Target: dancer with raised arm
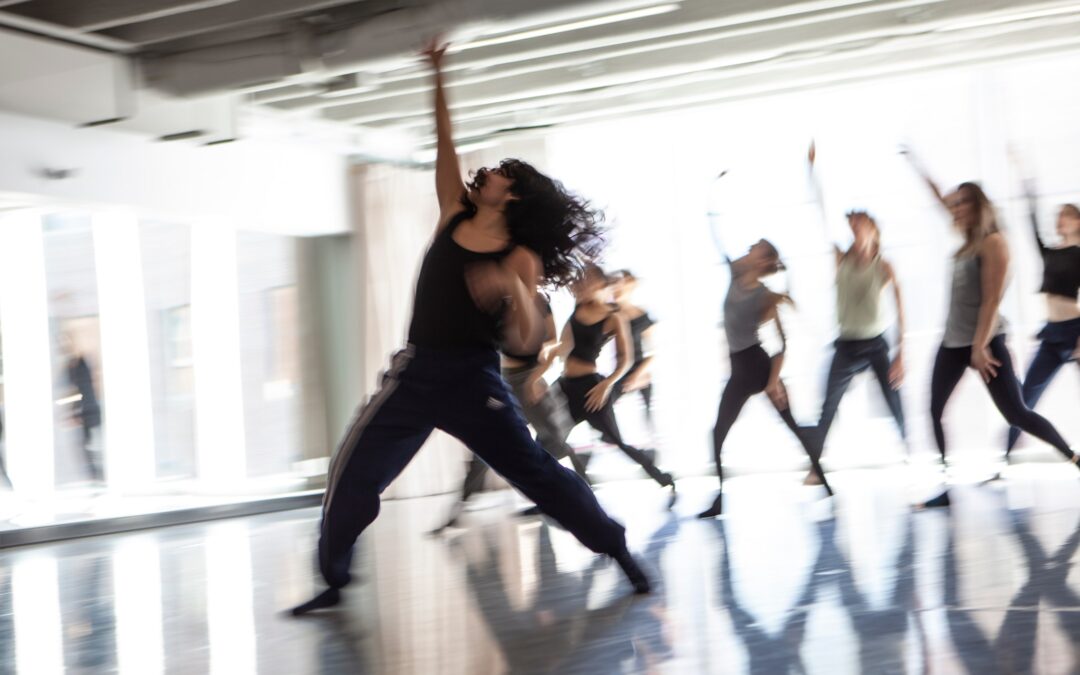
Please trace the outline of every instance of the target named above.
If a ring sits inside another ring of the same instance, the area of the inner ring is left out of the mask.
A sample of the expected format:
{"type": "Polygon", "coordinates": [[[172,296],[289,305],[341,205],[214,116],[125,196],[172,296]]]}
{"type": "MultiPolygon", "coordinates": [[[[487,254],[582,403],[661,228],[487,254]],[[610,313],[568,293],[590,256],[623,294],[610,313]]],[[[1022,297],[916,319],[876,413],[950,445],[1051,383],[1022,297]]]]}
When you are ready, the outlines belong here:
{"type": "MultiPolygon", "coordinates": [[[[942,418],[946,404],[968,367],[977,371],[985,384],[996,407],[1009,424],[1029,433],[1053,446],[1075,465],[1079,459],[1051,423],[1025,405],[1019,382],[1015,374],[1006,344],[1006,322],[998,311],[1006,286],[1009,258],[1008,243],[998,227],[993,205],[978,184],[966,182],[944,195],[910,150],[904,149],[904,153],[932,191],[936,199],[950,214],[953,224],[965,240],[954,254],[949,308],[942,342],[935,360],[931,384],[931,415],[936,441],[944,463],[946,456],[946,441],[942,418]]],[[[943,507],[951,505],[946,488],[940,495],[922,504],[923,507],[943,507]]]]}
{"type": "MultiPolygon", "coordinates": [[[[874,373],[902,439],[906,443],[906,430],[899,388],[904,376],[903,358],[904,316],[900,288],[891,264],[882,257],[880,250],[880,231],[874,218],[865,211],[849,211],[845,215],[854,240],[846,250],[833,241],[836,270],[836,302],[839,333],[828,376],[824,401],[814,440],[815,449],[820,459],[830,429],[842,399],[854,377],[869,368],[874,373]],[[885,289],[892,288],[897,310],[897,339],[895,356],[890,360],[890,347],[885,337],[887,321],[880,304],[885,289]]],[[[826,235],[832,240],[820,182],[815,171],[816,145],[811,143],[808,160],[811,189],[820,210],[826,235]]],[[[816,484],[817,477],[812,473],[807,476],[807,484],[816,484]]]]}
{"type": "Polygon", "coordinates": [[[638,285],[638,278],[630,270],[620,270],[613,275],[613,290],[614,302],[620,309],[628,323],[633,351],[633,360],[629,370],[616,384],[614,394],[616,399],[627,393],[638,392],[644,405],[646,421],[651,432],[655,434],[652,410],[652,390],[651,369],[654,357],[651,348],[651,337],[656,321],[646,310],[633,302],[633,295],[638,285]]]}
{"type": "Polygon", "coordinates": [[[572,286],[577,304],[561,335],[559,353],[564,361],[564,371],[557,383],[565,394],[575,424],[586,421],[603,435],[604,440],[615,445],[644,469],[649,476],[661,486],[671,488],[669,507],[676,501],[676,486],[672,475],[657,468],[649,453],[624,442],[615,415],[612,396],[615,386],[631,367],[630,331],[627,320],[617,307],[608,302],[609,279],[597,265],[586,265],[581,277],[572,286]],[[605,377],[598,372],[597,361],[605,343],[615,339],[617,359],[616,370],[605,377]]]}
{"type": "Polygon", "coordinates": [[[479,169],[470,185],[463,184],[440,69],[446,48],[433,42],[425,53],[434,73],[435,117],[437,134],[436,191],[441,212],[434,238],[420,268],[407,347],[395,355],[377,393],[361,409],[331,461],[327,480],[318,548],[319,568],[329,588],[291,611],[297,615],[338,604],[341,588],[349,583],[354,543],[379,512],[381,493],[405,467],[436,427],[453,435],[594,552],[609,555],[620,565],[637,593],[649,592],[649,582],[626,548],[624,528],[605,514],[588,484],[536,444],[499,369],[498,345],[523,354],[539,348],[544,332],[536,279],[555,287],[568,283],[579,267],[579,258],[595,252],[598,242],[595,212],[556,182],[520,160],[504,160],[496,169],[479,169]]]}
{"type": "Polygon", "coordinates": [[[829,495],[833,494],[819,463],[810,437],[812,430],[799,427],[790,410],[786,388],[780,377],[786,348],[786,338],[777,307],[791,298],[771,291],[761,281],[783,268],[777,249],[765,239],[761,239],[745,255],[733,260],[725,255],[731,274],[731,280],[724,304],[724,325],[731,361],[730,377],[721,397],[713,433],[713,451],[720,488],[711,506],[697,516],[702,519],[715,517],[723,514],[723,479],[722,448],[728,434],[748,400],[756,394],[765,392],[783,421],[797,437],[807,453],[814,473],[829,495]],[[774,323],[782,343],[781,352],[771,356],[763,349],[759,335],[759,328],[770,321],[774,323]]]}
{"type": "MultiPolygon", "coordinates": [[[[1046,297],[1047,322],[1039,334],[1039,348],[1029,366],[1023,382],[1022,391],[1024,403],[1033,410],[1047,387],[1063,366],[1072,361],[1080,365],[1080,273],[1080,209],[1074,204],[1062,204],[1057,216],[1056,229],[1058,237],[1058,245],[1047,245],[1041,237],[1038,216],[1038,202],[1034,181],[1024,180],[1024,190],[1028,205],[1031,225],[1043,264],[1042,281],[1039,292],[1046,297]]],[[[1014,425],[1009,431],[1006,452],[1007,460],[1022,431],[1014,425]]]]}

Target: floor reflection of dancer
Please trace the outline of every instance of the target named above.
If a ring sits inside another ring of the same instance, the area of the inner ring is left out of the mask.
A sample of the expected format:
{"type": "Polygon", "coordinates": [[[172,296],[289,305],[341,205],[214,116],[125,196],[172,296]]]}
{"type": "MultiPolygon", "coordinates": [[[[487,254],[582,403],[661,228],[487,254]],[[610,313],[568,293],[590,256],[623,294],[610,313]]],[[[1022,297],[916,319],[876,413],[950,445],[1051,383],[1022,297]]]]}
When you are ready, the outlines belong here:
{"type": "MultiPolygon", "coordinates": [[[[945,196],[911,153],[905,150],[913,165],[951,216],[954,225],[964,238],[964,243],[953,256],[953,272],[949,307],[942,344],[935,359],[931,384],[931,415],[936,440],[943,462],[947,454],[942,418],[946,404],[968,367],[975,369],[983,380],[996,407],[1009,423],[1049,443],[1076,465],[1078,458],[1050,422],[1026,406],[1006,343],[1006,324],[998,310],[1005,290],[1009,260],[1008,243],[998,228],[992,204],[978,184],[965,182],[945,196]]],[[[942,507],[950,505],[948,491],[944,490],[940,495],[924,503],[924,507],[942,507]]]]}
{"type": "MultiPolygon", "coordinates": [[[[846,251],[835,244],[837,314],[839,334],[828,376],[825,396],[815,438],[815,449],[820,458],[830,429],[842,399],[853,378],[868,369],[873,371],[902,439],[906,444],[906,432],[899,388],[904,374],[902,351],[905,330],[903,307],[899,285],[892,267],[880,254],[880,231],[875,220],[866,211],[850,211],[845,215],[854,240],[846,251]],[[898,335],[895,357],[890,361],[890,347],[884,335],[888,324],[880,306],[883,293],[888,286],[892,286],[897,312],[898,335]]],[[[831,236],[820,184],[814,171],[816,153],[815,146],[811,144],[809,155],[811,187],[821,210],[827,234],[831,236]]],[[[806,482],[815,483],[817,477],[810,473],[806,482]]]]}
{"type": "Polygon", "coordinates": [[[655,433],[652,406],[652,392],[651,369],[654,356],[651,349],[651,336],[656,322],[645,309],[633,303],[633,296],[638,284],[637,278],[628,270],[620,270],[613,275],[613,299],[628,322],[633,352],[633,361],[627,373],[616,383],[613,396],[617,399],[626,393],[639,392],[644,405],[646,421],[651,432],[655,433]]]}
{"type": "MultiPolygon", "coordinates": [[[[1026,373],[1022,388],[1024,403],[1033,409],[1047,387],[1061,368],[1071,360],[1080,365],[1080,305],[1077,300],[1080,295],[1080,208],[1072,204],[1063,205],[1058,214],[1056,227],[1060,242],[1059,246],[1047,246],[1040,235],[1037,211],[1037,199],[1033,183],[1025,180],[1025,189],[1033,231],[1043,263],[1043,272],[1040,292],[1046,296],[1048,322],[1039,333],[1040,345],[1026,373]]],[[[1016,426],[1010,428],[1006,449],[1007,458],[1022,431],[1016,426]]]]}
{"type": "MultiPolygon", "coordinates": [[[[521,407],[524,417],[536,432],[536,441],[558,460],[568,456],[576,472],[589,483],[584,463],[566,440],[574,425],[570,416],[563,393],[556,387],[549,387],[543,377],[553,358],[557,345],[557,333],[549,302],[543,301],[545,332],[544,342],[541,348],[528,354],[502,353],[501,373],[521,407]]],[[[472,455],[463,484],[461,498],[453,508],[447,522],[436,530],[436,532],[456,525],[466,503],[471,496],[482,489],[489,467],[478,455],[472,455]]]]}
{"type": "Polygon", "coordinates": [[[564,371],[558,382],[567,399],[571,415],[575,424],[585,421],[602,433],[605,441],[613,443],[629,457],[640,465],[652,479],[660,485],[671,489],[670,506],[676,500],[675,481],[671,475],[657,468],[649,453],[626,443],[623,439],[615,416],[612,393],[616,384],[630,368],[631,358],[629,328],[626,320],[616,307],[607,302],[609,281],[603,271],[595,265],[588,265],[584,271],[582,277],[572,285],[577,305],[561,333],[559,353],[564,359],[564,371]],[[616,344],[617,364],[615,371],[605,377],[597,372],[597,360],[604,345],[613,338],[616,344]]]}
{"type": "Polygon", "coordinates": [[[807,453],[814,473],[831,496],[832,491],[819,464],[809,431],[798,426],[790,410],[786,389],[780,375],[783,366],[786,341],[778,310],[779,304],[788,298],[770,291],[761,281],[782,268],[778,252],[770,242],[763,239],[753,245],[747,254],[735,260],[727,259],[731,274],[731,280],[724,304],[724,327],[730,352],[731,366],[730,378],[721,396],[716,423],[713,430],[713,451],[720,488],[711,507],[697,515],[700,519],[722,515],[723,484],[722,448],[728,434],[743,408],[752,396],[765,392],[783,421],[797,436],[807,453]],[[774,322],[782,343],[782,350],[772,357],[762,348],[758,327],[770,321],[774,322]]]}
{"type": "Polygon", "coordinates": [[[504,160],[496,170],[480,169],[469,186],[464,186],[451,133],[450,116],[442,86],[441,64],[445,48],[432,45],[426,53],[435,75],[435,116],[437,135],[436,190],[441,212],[434,239],[424,258],[418,278],[408,347],[395,355],[380,388],[358,414],[330,463],[318,549],[320,570],[329,588],[292,611],[297,615],[339,603],[339,589],[349,583],[353,547],[360,534],[378,515],[381,494],[437,427],[453,435],[591,550],[614,557],[639,594],[649,591],[648,581],[626,549],[624,528],[605,514],[588,484],[535,443],[499,370],[498,344],[523,354],[539,347],[543,335],[536,280],[558,287],[572,276],[576,259],[598,240],[594,213],[557,183],[520,160],[504,160]]]}

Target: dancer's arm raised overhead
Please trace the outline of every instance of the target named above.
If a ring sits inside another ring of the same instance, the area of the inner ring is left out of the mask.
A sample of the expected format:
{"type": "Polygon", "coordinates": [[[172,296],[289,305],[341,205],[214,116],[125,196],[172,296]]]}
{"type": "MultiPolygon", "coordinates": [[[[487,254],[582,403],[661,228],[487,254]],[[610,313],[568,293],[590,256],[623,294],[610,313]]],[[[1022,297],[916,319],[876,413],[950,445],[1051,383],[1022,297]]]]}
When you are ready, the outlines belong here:
{"type": "Polygon", "coordinates": [[[633,359],[629,325],[624,316],[619,312],[613,312],[605,321],[605,332],[613,332],[616,348],[617,362],[615,370],[589,391],[586,400],[586,410],[594,412],[603,408],[607,401],[615,384],[623,377],[632,365],[633,359]]]}
{"type": "Polygon", "coordinates": [[[445,93],[441,65],[447,46],[436,37],[428,45],[423,52],[432,67],[434,82],[434,112],[437,142],[435,167],[436,191],[440,209],[438,227],[439,231],[448,224],[452,217],[463,209],[462,198],[465,193],[465,187],[453,138],[451,120],[445,93]]]}
{"type": "Polygon", "coordinates": [[[916,156],[913,150],[907,146],[902,146],[901,152],[930,189],[942,207],[951,212],[949,205],[938,184],[932,178],[922,163],[916,156]]]}
{"type": "Polygon", "coordinates": [[[816,153],[816,143],[812,140],[808,152],[808,184],[810,191],[820,213],[822,226],[827,239],[833,244],[835,263],[839,266],[845,251],[837,244],[829,225],[830,221],[826,212],[822,188],[819,177],[815,169],[816,153]]]}

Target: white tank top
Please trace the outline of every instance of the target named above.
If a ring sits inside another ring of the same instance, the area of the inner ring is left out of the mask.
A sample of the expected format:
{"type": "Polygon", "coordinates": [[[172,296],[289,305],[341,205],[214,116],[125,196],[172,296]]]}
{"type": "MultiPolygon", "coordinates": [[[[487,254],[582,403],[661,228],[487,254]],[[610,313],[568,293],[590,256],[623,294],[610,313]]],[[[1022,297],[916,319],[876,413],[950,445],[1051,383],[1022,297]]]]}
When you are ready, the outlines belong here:
{"type": "Polygon", "coordinates": [[[838,266],[836,278],[837,298],[837,312],[841,339],[860,340],[873,338],[883,334],[887,326],[880,308],[880,298],[887,282],[883,261],[880,256],[876,256],[864,267],[859,266],[854,255],[845,255],[838,266]]]}

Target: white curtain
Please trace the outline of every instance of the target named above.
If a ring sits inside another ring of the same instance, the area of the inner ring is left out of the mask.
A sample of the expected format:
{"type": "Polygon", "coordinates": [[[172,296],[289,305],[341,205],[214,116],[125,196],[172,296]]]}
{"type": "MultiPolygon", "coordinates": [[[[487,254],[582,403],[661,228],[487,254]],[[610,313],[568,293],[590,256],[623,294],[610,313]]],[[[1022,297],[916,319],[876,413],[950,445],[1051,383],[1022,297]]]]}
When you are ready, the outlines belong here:
{"type": "MultiPolygon", "coordinates": [[[[351,176],[359,269],[361,273],[363,338],[361,358],[365,398],[375,391],[392,353],[404,346],[419,265],[434,233],[438,215],[433,172],[387,165],[354,166],[351,176]]],[[[407,468],[385,493],[386,498],[406,498],[453,491],[460,486],[468,453],[460,443],[437,430],[407,468]]]]}

